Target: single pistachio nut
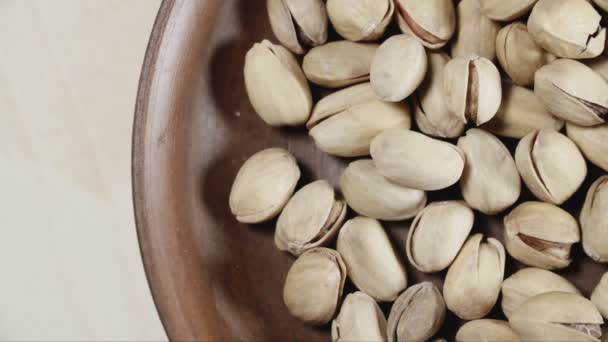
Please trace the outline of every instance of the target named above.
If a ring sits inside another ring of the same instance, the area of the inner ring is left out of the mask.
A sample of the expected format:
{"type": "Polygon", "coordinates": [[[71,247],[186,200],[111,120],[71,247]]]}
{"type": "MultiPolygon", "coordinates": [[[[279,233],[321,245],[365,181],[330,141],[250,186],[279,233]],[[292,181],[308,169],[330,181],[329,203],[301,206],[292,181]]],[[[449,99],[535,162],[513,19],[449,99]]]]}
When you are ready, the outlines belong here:
{"type": "Polygon", "coordinates": [[[310,249],[324,245],[332,241],[335,237],[344,220],[347,210],[344,200],[337,199],[333,188],[326,180],[320,180],[309,184],[297,191],[285,206],[277,221],[274,239],[279,250],[287,251],[296,256],[310,249]]]}
{"type": "Polygon", "coordinates": [[[444,96],[446,107],[450,113],[461,120],[465,123],[472,121],[478,126],[491,120],[495,115],[500,107],[502,96],[502,87],[499,71],[491,61],[485,58],[474,55],[455,58],[447,63],[444,69],[444,96]]]}
{"type": "Polygon", "coordinates": [[[424,79],[427,69],[428,64],[427,57],[424,46],[409,34],[400,34],[392,37],[388,39],[379,47],[374,56],[371,66],[370,79],[372,87],[377,95],[382,100],[392,102],[398,102],[403,100],[412,94],[424,79]]]}
{"type": "Polygon", "coordinates": [[[535,73],[535,80],[534,91],[545,104],[550,113],[566,121],[583,126],[592,126],[605,123],[608,116],[608,84],[602,76],[580,62],[567,59],[559,59],[542,67],[535,73]]]}
{"type": "Polygon", "coordinates": [[[306,48],[326,44],[328,33],[328,20],[325,5],[322,0],[267,0],[267,8],[272,30],[281,44],[296,54],[303,54],[306,48]]]}
{"type": "Polygon", "coordinates": [[[591,296],[591,300],[598,309],[604,318],[608,317],[608,272],[604,273],[599,282],[594,289],[591,296]]]}
{"type": "Polygon", "coordinates": [[[338,316],[333,320],[331,329],[332,339],[333,342],[349,342],[372,341],[386,341],[386,332],[387,322],[384,314],[374,299],[363,292],[358,291],[347,295],[343,302],[338,316]]]}
{"type": "Polygon", "coordinates": [[[467,322],[457,331],[456,338],[456,342],[486,342],[490,341],[495,342],[519,342],[520,340],[518,335],[510,326],[508,322],[500,320],[488,319],[480,319],[467,322]]]}
{"type": "Polygon", "coordinates": [[[581,186],[587,175],[587,166],[584,158],[575,144],[564,135],[552,129],[545,129],[528,134],[520,141],[516,149],[515,156],[516,165],[524,182],[533,194],[542,201],[558,205],[562,204],[572,196],[581,186]]]}
{"type": "Polygon", "coordinates": [[[457,146],[464,152],[466,161],[464,171],[460,181],[460,185],[463,197],[469,206],[487,215],[493,215],[503,211],[515,203],[519,198],[521,191],[521,180],[514,160],[506,146],[492,134],[480,129],[473,128],[468,130],[465,136],[459,138],[457,146]]]}
{"type": "Polygon", "coordinates": [[[393,301],[407,286],[407,277],[404,267],[397,257],[387,234],[379,222],[373,219],[361,217],[357,217],[346,222],[340,230],[337,241],[337,249],[343,257],[348,270],[349,277],[358,289],[365,292],[379,302],[393,301]]]}
{"type": "Polygon", "coordinates": [[[601,16],[587,0],[539,0],[532,10],[527,23],[528,31],[543,48],[559,57],[577,59],[597,57],[604,51],[606,40],[606,29],[600,26],[601,16]]]}
{"type": "Polygon", "coordinates": [[[342,192],[349,207],[361,215],[376,219],[390,221],[397,221],[409,219],[415,216],[423,209],[427,202],[427,197],[424,191],[404,187],[389,181],[379,173],[371,159],[365,159],[351,162],[344,171],[341,177],[340,184],[342,192]]]}
{"type": "Polygon", "coordinates": [[[370,149],[371,155],[375,165],[381,175],[396,183],[409,188],[432,191],[446,188],[456,183],[462,175],[465,161],[463,152],[457,147],[449,143],[433,139],[419,133],[403,129],[390,129],[379,134],[372,142],[370,149]]]}
{"type": "Polygon", "coordinates": [[[586,60],[585,63],[586,65],[599,74],[605,79],[608,80],[608,55],[603,54],[593,59],[586,60]]]}
{"type": "Polygon", "coordinates": [[[606,215],[608,212],[608,176],[602,176],[593,183],[588,191],[580,216],[580,221],[582,233],[582,242],[585,253],[597,262],[608,262],[608,216],[606,215]]]}
{"type": "Polygon", "coordinates": [[[329,88],[336,88],[368,81],[370,76],[371,63],[375,53],[378,48],[378,44],[364,43],[358,43],[347,41],[335,41],[311,49],[304,57],[302,67],[307,79],[317,85],[329,88]]]}
{"type": "Polygon", "coordinates": [[[446,312],[446,308],[444,300],[438,288],[432,282],[424,282],[410,287],[397,298],[391,309],[388,320],[387,332],[388,342],[407,341],[425,341],[437,333],[444,323],[446,312]]]}
{"type": "Polygon", "coordinates": [[[552,204],[540,202],[525,202],[516,207],[513,211],[504,218],[504,240],[507,251],[515,259],[527,265],[550,270],[565,268],[571,263],[570,251],[573,244],[580,241],[580,235],[578,223],[568,212],[552,204]]]}
{"type": "Polygon", "coordinates": [[[603,10],[607,12],[608,12],[608,0],[593,0],[594,3],[603,10]]]}
{"type": "Polygon", "coordinates": [[[408,232],[406,243],[406,253],[411,264],[421,272],[430,273],[438,272],[448,267],[454,260],[469,235],[474,223],[474,213],[463,201],[445,201],[431,203],[418,214],[412,223],[408,232]]]}
{"type": "Polygon", "coordinates": [[[503,82],[502,87],[502,101],[497,113],[491,120],[482,126],[482,128],[495,134],[500,136],[520,139],[535,131],[549,128],[558,131],[564,126],[564,121],[555,117],[549,113],[545,105],[535,93],[529,89],[515,85],[503,82]]]}
{"type": "Polygon", "coordinates": [[[300,177],[300,170],[294,157],[286,150],[279,148],[271,148],[259,152],[250,157],[241,167],[237,174],[231,189],[229,199],[229,205],[232,213],[240,223],[259,223],[276,217],[281,211],[292,195],[300,177]]]}
{"type": "Polygon", "coordinates": [[[371,41],[379,39],[384,33],[388,25],[392,21],[394,10],[394,2],[390,0],[327,0],[327,11],[330,20],[337,33],[346,39],[352,41],[371,41]]]}
{"type": "Polygon", "coordinates": [[[396,14],[397,22],[402,32],[410,34],[427,47],[431,49],[438,49],[444,46],[450,39],[453,35],[456,29],[456,18],[454,4],[452,0],[395,0],[396,14]]]}
{"type": "Polygon", "coordinates": [[[442,138],[454,138],[459,136],[464,132],[465,125],[462,121],[449,113],[445,105],[443,94],[443,80],[444,78],[443,69],[450,59],[446,54],[440,51],[428,51],[428,69],[425,78],[416,91],[412,101],[414,106],[415,118],[418,127],[424,134],[442,138]]]}
{"type": "MultiPolygon", "coordinates": [[[[526,25],[520,22],[516,22],[503,27],[498,33],[496,43],[496,53],[500,64],[513,82],[518,85],[526,87],[534,84],[534,76],[536,71],[546,64],[551,62],[557,58],[554,55],[545,51],[534,39],[528,31],[526,25]]],[[[507,4],[511,2],[500,0],[501,3],[507,4]]]]}
{"type": "Polygon", "coordinates": [[[339,253],[327,248],[319,247],[310,250],[301,255],[293,264],[287,274],[283,294],[283,301],[292,315],[307,324],[318,326],[328,323],[334,316],[340,303],[347,274],[347,270],[339,253]]]}
{"type": "Polygon", "coordinates": [[[268,124],[274,126],[281,126],[285,125],[294,126],[301,125],[308,120],[312,107],[312,98],[309,85],[295,57],[286,49],[279,45],[275,45],[266,40],[256,44],[246,53],[244,75],[247,94],[254,109],[261,118],[268,124]]]}
{"type": "Polygon", "coordinates": [[[481,6],[479,0],[461,0],[458,4],[456,9],[458,26],[451,48],[451,54],[453,58],[475,54],[493,61],[496,55],[496,38],[501,25],[492,20],[482,13],[481,6]]]}
{"type": "Polygon", "coordinates": [[[566,125],[567,129],[567,135],[578,147],[586,158],[594,164],[606,171],[608,171],[608,124],[604,124],[591,127],[585,127],[569,123],[566,125]]]}
{"type": "Polygon", "coordinates": [[[479,0],[482,11],[488,18],[498,21],[511,21],[525,15],[531,11],[537,0],[511,0],[507,1],[501,0],[479,0]]]}
{"type": "Polygon", "coordinates": [[[599,342],[602,334],[601,325],[603,321],[602,317],[591,301],[579,295],[565,292],[548,292],[530,298],[515,310],[509,320],[510,325],[519,335],[522,341],[542,341],[546,342],[553,341],[592,341],[599,342]]]}
{"type": "Polygon", "coordinates": [[[579,290],[571,283],[568,280],[557,274],[547,270],[536,268],[525,268],[512,275],[503,282],[502,287],[502,298],[501,303],[502,311],[508,319],[516,309],[528,299],[539,294],[556,291],[576,294],[580,294],[579,290]]]}
{"type": "Polygon", "coordinates": [[[444,283],[443,292],[447,307],[459,317],[465,320],[481,319],[488,314],[494,306],[498,298],[504,274],[505,260],[505,253],[504,248],[500,242],[493,238],[488,238],[486,243],[482,243],[483,234],[475,234],[469,238],[448,270],[444,283]]]}

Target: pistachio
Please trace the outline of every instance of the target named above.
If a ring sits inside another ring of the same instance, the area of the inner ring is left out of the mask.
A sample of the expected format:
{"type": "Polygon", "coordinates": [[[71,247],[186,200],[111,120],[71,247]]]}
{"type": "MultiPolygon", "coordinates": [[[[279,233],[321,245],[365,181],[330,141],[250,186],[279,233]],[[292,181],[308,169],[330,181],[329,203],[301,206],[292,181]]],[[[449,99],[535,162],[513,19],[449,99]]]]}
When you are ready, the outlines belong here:
{"type": "Polygon", "coordinates": [[[490,319],[480,319],[478,320],[470,321],[461,326],[456,335],[456,342],[485,342],[489,341],[498,342],[519,342],[520,340],[518,335],[510,326],[506,321],[490,319]]]}
{"type": "Polygon", "coordinates": [[[229,203],[231,211],[239,222],[248,223],[259,223],[271,219],[278,215],[292,195],[300,176],[300,172],[296,160],[288,151],[278,148],[271,148],[259,152],[250,157],[242,166],[238,172],[230,192],[229,203]]]}
{"type": "Polygon", "coordinates": [[[604,49],[606,40],[606,30],[600,26],[601,16],[587,0],[539,0],[534,7],[528,19],[528,31],[543,48],[559,57],[580,59],[585,58],[592,58],[601,54],[604,49]]]}
{"type": "Polygon", "coordinates": [[[511,206],[518,200],[521,190],[521,180],[514,160],[506,146],[497,138],[490,133],[479,129],[469,129],[465,136],[458,139],[458,147],[464,152],[466,161],[464,171],[460,181],[463,197],[469,206],[485,214],[491,215],[499,213],[511,206]]]}
{"type": "Polygon", "coordinates": [[[498,21],[511,21],[525,15],[531,11],[537,0],[511,0],[507,1],[501,0],[479,0],[483,13],[490,19],[498,21]]]}
{"type": "Polygon", "coordinates": [[[559,131],[564,126],[564,122],[550,114],[544,104],[536,95],[533,91],[522,87],[503,82],[502,87],[502,101],[497,113],[490,121],[483,125],[483,128],[497,135],[507,137],[520,139],[535,131],[550,128],[559,131]]]}
{"type": "Polygon", "coordinates": [[[403,100],[413,93],[423,80],[427,69],[427,57],[424,46],[410,35],[406,34],[394,36],[386,40],[378,49],[372,60],[370,78],[372,87],[380,99],[391,102],[398,102],[403,100]]]}
{"type": "Polygon", "coordinates": [[[403,129],[391,129],[383,132],[373,139],[370,149],[371,155],[380,174],[392,181],[406,187],[423,190],[439,190],[455,184],[460,178],[463,172],[465,159],[462,151],[457,147],[449,143],[433,139],[419,133],[403,129]]]}
{"type": "Polygon", "coordinates": [[[296,59],[287,49],[264,40],[260,43],[256,43],[246,54],[244,70],[245,85],[249,99],[254,109],[267,124],[274,126],[288,125],[293,126],[301,125],[308,120],[312,106],[312,98],[309,86],[296,59]]]}
{"type": "Polygon", "coordinates": [[[267,0],[267,8],[272,30],[279,41],[283,45],[294,53],[303,55],[305,47],[321,45],[327,41],[327,15],[325,6],[322,0],[267,0]]]}
{"type": "Polygon", "coordinates": [[[456,18],[453,0],[395,0],[397,22],[402,32],[410,34],[413,36],[425,46],[432,49],[438,49],[444,46],[454,34],[456,27],[456,18]]]}
{"type": "Polygon", "coordinates": [[[571,283],[560,275],[547,270],[536,268],[525,268],[515,273],[505,280],[502,285],[502,299],[501,303],[502,309],[508,319],[516,309],[528,299],[542,293],[558,291],[561,292],[567,292],[575,294],[580,294],[577,288],[571,283]]]}
{"type": "Polygon", "coordinates": [[[352,162],[347,167],[341,177],[341,188],[347,203],[354,210],[361,215],[372,218],[390,221],[397,221],[411,218],[417,215],[424,207],[427,201],[427,197],[424,191],[407,188],[396,184],[389,181],[380,174],[376,168],[372,160],[366,159],[352,162]]]}
{"type": "Polygon", "coordinates": [[[529,134],[520,141],[515,152],[515,159],[517,167],[523,180],[532,193],[541,200],[553,204],[560,205],[572,196],[582,184],[587,174],[587,166],[584,158],[574,143],[564,135],[551,129],[545,129],[529,134]]]}
{"type": "Polygon", "coordinates": [[[457,16],[458,28],[454,39],[452,43],[451,54],[453,58],[475,54],[493,61],[496,55],[495,45],[497,34],[500,28],[499,24],[486,17],[482,12],[479,0],[461,0],[457,7],[457,16]]]}
{"type": "Polygon", "coordinates": [[[372,41],[380,38],[384,33],[386,28],[392,19],[394,11],[394,2],[390,0],[327,0],[327,11],[330,20],[338,34],[351,41],[372,41]]]}
{"type": "MultiPolygon", "coordinates": [[[[304,57],[302,67],[306,76],[311,82],[324,87],[333,88],[341,87],[367,81],[369,77],[372,59],[378,47],[378,44],[362,43],[358,43],[347,41],[336,41],[311,49],[304,57]]],[[[282,85],[280,81],[278,85],[282,85]]]]}
{"type": "Polygon", "coordinates": [[[496,239],[488,238],[487,243],[482,243],[483,234],[475,234],[469,238],[448,270],[443,287],[444,297],[448,308],[459,317],[466,320],[472,320],[481,318],[488,314],[497,301],[504,274],[505,258],[505,252],[501,243],[496,239]]]}
{"type": "Polygon", "coordinates": [[[443,94],[443,69],[450,59],[445,53],[438,51],[431,51],[427,53],[428,55],[428,69],[425,78],[417,90],[413,102],[416,122],[419,129],[426,134],[442,138],[452,138],[460,136],[463,133],[465,124],[460,120],[449,113],[445,105],[443,94]]]}
{"type": "Polygon", "coordinates": [[[412,223],[407,235],[406,246],[406,253],[411,264],[421,272],[430,273],[441,271],[449,266],[456,257],[467,238],[473,226],[474,220],[474,212],[461,201],[432,202],[418,214],[412,223]]]}
{"type": "Polygon", "coordinates": [[[591,300],[598,309],[604,318],[608,317],[608,272],[605,272],[601,278],[600,281],[594,289],[591,296],[591,300]]]}
{"type": "Polygon", "coordinates": [[[567,135],[578,147],[586,158],[594,164],[606,171],[608,171],[608,124],[604,124],[591,127],[584,127],[568,123],[567,126],[567,135]]]}
{"type": "MultiPolygon", "coordinates": [[[[546,64],[552,62],[556,58],[553,54],[546,52],[543,48],[538,45],[528,31],[526,25],[520,22],[516,22],[503,27],[498,33],[496,41],[496,52],[499,63],[515,84],[526,87],[534,84],[534,76],[536,71],[546,64]]],[[[501,3],[508,4],[511,2],[501,0],[501,3]]]]}
{"type": "Polygon", "coordinates": [[[566,211],[554,205],[540,202],[525,202],[516,207],[511,213],[504,218],[505,231],[504,240],[508,253],[514,258],[527,265],[550,270],[565,268],[571,263],[570,252],[572,245],[580,241],[580,234],[577,221],[566,211]]]}
{"type": "Polygon", "coordinates": [[[346,222],[340,231],[337,241],[337,249],[344,259],[350,278],[356,287],[368,294],[378,301],[393,301],[407,286],[407,278],[404,267],[398,259],[387,235],[380,223],[372,218],[357,217],[346,222]]]}
{"type": "Polygon", "coordinates": [[[478,126],[492,119],[495,115],[500,107],[502,96],[500,74],[498,70],[491,61],[485,58],[474,55],[455,58],[447,63],[444,69],[444,93],[446,106],[449,112],[464,122],[473,121],[478,126]]]}
{"type": "Polygon", "coordinates": [[[347,273],[344,263],[338,252],[327,248],[319,247],[310,250],[301,255],[293,264],[287,274],[283,294],[283,300],[291,314],[305,323],[312,325],[324,325],[334,317],[340,302],[347,273]]]}
{"type": "Polygon", "coordinates": [[[580,216],[580,222],[581,226],[583,247],[586,254],[596,261],[601,262],[608,262],[608,217],[606,214],[608,211],[608,176],[602,176],[592,184],[587,194],[580,216]]]}
{"type": "Polygon", "coordinates": [[[358,291],[347,295],[341,307],[340,312],[337,317],[333,320],[331,329],[332,339],[333,342],[340,342],[381,341],[386,341],[386,332],[387,322],[383,312],[373,298],[363,292],[358,291]]]}
{"type": "Polygon", "coordinates": [[[297,192],[293,196],[285,206],[277,221],[275,233],[275,243],[279,250],[287,251],[296,256],[310,249],[329,243],[337,234],[346,214],[347,208],[343,200],[337,200],[332,186],[326,180],[319,180],[305,186],[297,192]]]}
{"type": "Polygon", "coordinates": [[[509,320],[511,327],[519,334],[522,341],[598,341],[602,334],[601,327],[603,323],[602,317],[591,301],[577,294],[562,292],[549,292],[532,297],[515,310],[509,320]]]}
{"type": "Polygon", "coordinates": [[[608,117],[608,84],[602,76],[580,62],[566,59],[559,59],[542,67],[535,73],[535,84],[534,91],[543,101],[552,114],[564,120],[583,126],[591,126],[604,123],[608,117]]]}
{"type": "Polygon", "coordinates": [[[585,64],[605,79],[608,80],[608,55],[603,54],[605,55],[600,55],[600,56],[586,61],[585,64]]]}

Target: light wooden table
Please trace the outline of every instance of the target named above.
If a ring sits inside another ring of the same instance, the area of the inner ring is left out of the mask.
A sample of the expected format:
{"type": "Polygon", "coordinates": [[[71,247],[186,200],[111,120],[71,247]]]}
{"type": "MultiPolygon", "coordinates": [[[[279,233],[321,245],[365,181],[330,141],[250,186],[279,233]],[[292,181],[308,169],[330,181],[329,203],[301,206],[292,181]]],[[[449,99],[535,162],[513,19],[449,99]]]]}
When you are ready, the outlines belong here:
{"type": "Polygon", "coordinates": [[[0,225],[2,232],[0,239],[0,340],[89,340],[154,341],[166,339],[146,282],[136,238],[131,198],[130,159],[132,119],[139,74],[148,38],[160,0],[0,0],[0,225]]]}

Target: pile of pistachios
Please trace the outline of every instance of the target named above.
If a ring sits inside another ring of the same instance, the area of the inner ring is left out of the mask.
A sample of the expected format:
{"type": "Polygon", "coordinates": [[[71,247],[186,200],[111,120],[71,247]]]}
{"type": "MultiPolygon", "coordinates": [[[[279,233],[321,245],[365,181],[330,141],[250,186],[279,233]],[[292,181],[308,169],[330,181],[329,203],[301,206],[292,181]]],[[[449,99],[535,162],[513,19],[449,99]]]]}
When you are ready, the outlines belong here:
{"type": "Polygon", "coordinates": [[[608,51],[602,17],[608,10],[608,0],[267,0],[268,17],[278,45],[267,40],[254,44],[245,56],[244,79],[250,102],[261,119],[271,126],[305,126],[318,149],[332,155],[350,160],[340,179],[340,195],[327,180],[317,180],[296,190],[302,173],[294,156],[283,148],[268,148],[250,157],[238,172],[230,193],[229,207],[239,222],[254,224],[276,219],[275,247],[298,257],[286,275],[283,296],[288,312],[306,324],[319,326],[331,323],[332,341],[439,341],[437,334],[450,312],[466,322],[455,334],[457,341],[601,341],[603,317],[608,318],[608,274],[604,276],[589,299],[557,272],[573,263],[572,246],[580,242],[587,256],[599,263],[608,262],[608,174],[592,183],[577,219],[560,207],[581,188],[588,175],[588,162],[608,172],[608,51]],[[472,231],[476,212],[486,215],[504,215],[504,242],[472,231]],[[381,222],[411,220],[409,231],[403,233],[406,253],[397,253],[381,222]],[[429,281],[409,286],[404,260],[420,272],[445,274],[442,290],[429,281]],[[463,199],[429,203],[426,192],[443,190],[458,184],[463,199]],[[505,279],[505,264],[514,260],[528,266],[505,279]],[[310,86],[335,90],[314,103],[310,86]],[[506,320],[487,319],[499,301],[506,320]],[[520,202],[523,185],[537,200],[520,202]],[[343,297],[347,279],[358,291],[343,297]],[[514,154],[504,143],[509,139],[519,139],[514,154]],[[393,303],[387,319],[378,303],[393,303]]]}

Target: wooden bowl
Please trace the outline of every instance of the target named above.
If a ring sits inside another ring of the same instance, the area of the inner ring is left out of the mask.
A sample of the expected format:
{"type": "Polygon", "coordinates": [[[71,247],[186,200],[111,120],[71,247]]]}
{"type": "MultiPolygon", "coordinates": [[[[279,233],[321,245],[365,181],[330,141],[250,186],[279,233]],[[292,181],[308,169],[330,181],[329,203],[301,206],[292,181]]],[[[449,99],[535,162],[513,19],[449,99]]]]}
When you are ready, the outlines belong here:
{"type": "MultiPolygon", "coordinates": [[[[265,148],[279,146],[288,148],[297,158],[303,171],[302,184],[321,178],[329,179],[335,185],[347,161],[329,156],[316,149],[304,129],[276,129],[265,125],[252,109],[245,92],[243,77],[244,55],[254,42],[266,38],[276,41],[270,30],[264,0],[164,0],[153,31],[143,68],[137,101],[133,145],[133,173],[135,209],[140,245],[149,282],[159,313],[169,336],[173,341],[212,340],[284,341],[301,340],[330,340],[328,327],[309,328],[290,316],[282,300],[282,287],[287,271],[294,259],[276,249],[273,242],[274,223],[252,226],[237,223],[228,208],[228,195],[233,179],[242,163],[255,152],[265,148]]],[[[584,257],[579,244],[574,251],[578,262],[562,273],[571,280],[588,296],[606,268],[584,257]]],[[[404,263],[406,259],[403,246],[410,222],[385,224],[404,263]]],[[[474,230],[502,238],[502,217],[488,218],[478,215],[474,230]]],[[[566,206],[575,214],[580,208],[589,185],[600,172],[595,168],[584,186],[566,206]]],[[[410,285],[428,279],[440,286],[444,274],[424,275],[407,265],[410,285]]],[[[461,322],[450,314],[439,336],[451,339],[461,322]]],[[[430,200],[460,197],[457,187],[446,191],[429,194],[430,200]]],[[[522,266],[511,260],[507,268],[507,276],[522,266]]],[[[491,317],[502,318],[498,304],[491,317]]],[[[391,305],[383,305],[387,314],[391,305]]],[[[522,199],[532,197],[527,192],[522,199]]]]}

